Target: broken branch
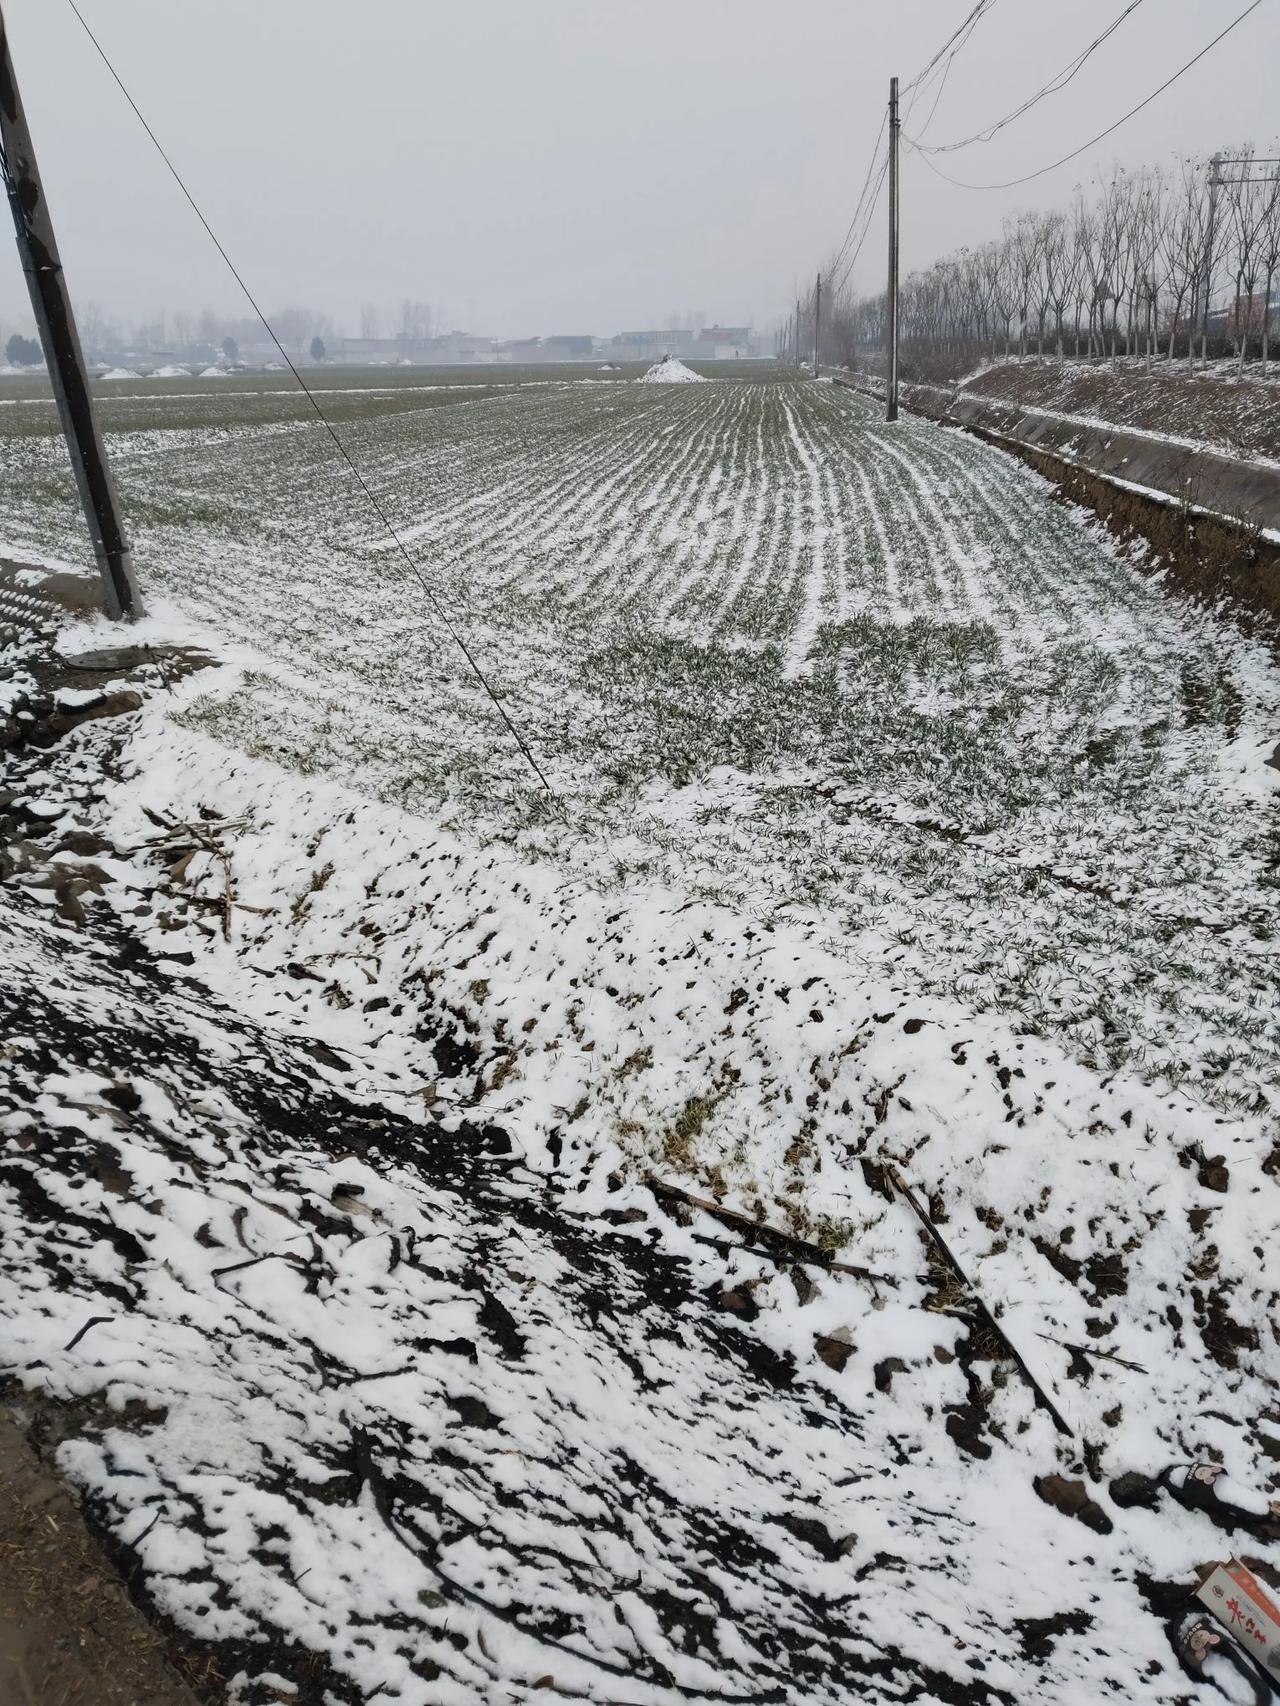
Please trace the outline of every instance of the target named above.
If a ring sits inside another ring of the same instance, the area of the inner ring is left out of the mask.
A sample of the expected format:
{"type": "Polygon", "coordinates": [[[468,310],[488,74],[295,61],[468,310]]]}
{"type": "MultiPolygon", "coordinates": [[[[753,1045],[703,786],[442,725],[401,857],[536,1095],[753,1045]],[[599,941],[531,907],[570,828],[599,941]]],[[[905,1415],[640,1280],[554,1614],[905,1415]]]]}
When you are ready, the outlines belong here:
{"type": "Polygon", "coordinates": [[[1044,1333],[1038,1333],[1038,1337],[1076,1354],[1092,1358],[1099,1358],[1110,1361],[1130,1370],[1144,1373],[1148,1372],[1145,1367],[1115,1354],[1096,1347],[1085,1346],[1061,1340],[1044,1333]]]}
{"type": "Polygon", "coordinates": [[[671,1198],[698,1209],[729,1225],[745,1229],[761,1242],[762,1252],[775,1261],[799,1261],[874,1282],[896,1287],[899,1282],[896,1277],[878,1273],[858,1265],[838,1261],[816,1244],[715,1202],[701,1197],[647,1174],[645,1181],[655,1196],[671,1198]],[[770,1241],[782,1249],[769,1249],[770,1241]]]}
{"type": "Polygon", "coordinates": [[[1030,1387],[1038,1404],[1046,1410],[1058,1431],[1068,1437],[1074,1437],[1071,1429],[985,1303],[932,1221],[894,1167],[886,1165],[885,1172],[899,1194],[907,1203],[921,1223],[929,1239],[947,1266],[966,1289],[977,1312],[1002,1344],[1030,1387]]]}

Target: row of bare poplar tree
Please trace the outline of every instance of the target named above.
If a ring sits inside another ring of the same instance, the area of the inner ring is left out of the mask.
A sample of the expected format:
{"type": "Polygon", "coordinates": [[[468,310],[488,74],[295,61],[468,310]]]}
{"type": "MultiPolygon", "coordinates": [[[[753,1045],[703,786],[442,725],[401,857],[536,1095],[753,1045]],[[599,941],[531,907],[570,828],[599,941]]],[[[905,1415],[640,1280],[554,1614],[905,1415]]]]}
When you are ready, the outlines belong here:
{"type": "MultiPolygon", "coordinates": [[[[1092,200],[1080,191],[1070,209],[1007,218],[999,237],[979,247],[962,249],[903,279],[900,295],[901,369],[917,379],[952,377],[981,359],[1035,354],[1045,359],[1160,358],[1203,362],[1211,355],[1270,361],[1274,330],[1272,298],[1280,268],[1280,168],[1245,146],[1208,160],[1183,159],[1176,168],[1117,169],[1092,200]]],[[[865,365],[885,344],[887,295],[858,296],[846,287],[822,303],[821,360],[850,366],[865,365]]],[[[799,352],[802,360],[812,351],[814,302],[800,308],[799,352]]]]}

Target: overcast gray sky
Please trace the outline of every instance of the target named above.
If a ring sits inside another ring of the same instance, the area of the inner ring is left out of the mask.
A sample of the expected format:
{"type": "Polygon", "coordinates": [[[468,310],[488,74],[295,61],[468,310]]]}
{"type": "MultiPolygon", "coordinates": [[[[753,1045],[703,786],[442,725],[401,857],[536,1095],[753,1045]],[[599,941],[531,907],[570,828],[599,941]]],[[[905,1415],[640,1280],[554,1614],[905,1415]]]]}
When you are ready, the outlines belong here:
{"type": "MultiPolygon", "coordinates": [[[[305,302],[355,332],[360,304],[418,297],[442,309],[450,326],[499,335],[596,332],[667,323],[672,310],[768,326],[845,232],[882,112],[889,75],[914,76],[968,13],[972,0],[361,0],[79,0],[83,11],[264,305],[305,302]]],[[[166,308],[241,312],[235,289],[63,0],[3,0],[14,53],[74,294],[126,319],[166,308]]],[[[909,154],[902,175],[905,267],[993,234],[1009,210],[1066,203],[1074,186],[1116,161],[1132,165],[1276,134],[1280,0],[1268,0],[1182,81],[1095,151],[1025,188],[988,194],[949,188],[909,154]]],[[[1246,0],[1145,0],[1072,84],[991,142],[944,157],[954,176],[998,180],[1036,168],[1102,129],[1214,36],[1246,0]]],[[[1120,11],[1125,0],[997,0],[951,68],[927,137],[949,141],[1016,106],[1120,11]]],[[[13,247],[0,239],[0,323],[22,319],[25,297],[13,247]]],[[[882,277],[883,219],[879,214],[856,275],[870,289],[882,277]]]]}

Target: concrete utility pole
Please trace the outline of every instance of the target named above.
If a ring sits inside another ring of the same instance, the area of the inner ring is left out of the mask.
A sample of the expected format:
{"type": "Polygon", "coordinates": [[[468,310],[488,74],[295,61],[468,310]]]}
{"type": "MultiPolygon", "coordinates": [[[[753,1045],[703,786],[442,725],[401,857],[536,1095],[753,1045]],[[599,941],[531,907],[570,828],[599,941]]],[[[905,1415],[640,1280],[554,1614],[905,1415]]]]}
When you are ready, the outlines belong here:
{"type": "Polygon", "coordinates": [[[816,277],[815,296],[815,307],[813,357],[813,379],[817,379],[819,375],[819,348],[822,281],[820,270],[816,277]]]}
{"type": "Polygon", "coordinates": [[[794,328],[794,345],[793,350],[794,364],[799,367],[802,359],[801,350],[801,308],[798,298],[795,305],[794,328]]]}
{"type": "Polygon", "coordinates": [[[895,422],[898,418],[899,283],[899,146],[898,79],[895,75],[890,82],[889,109],[889,241],[888,264],[888,341],[886,387],[886,422],[895,422]]]}
{"type": "Polygon", "coordinates": [[[1201,368],[1207,367],[1207,347],[1208,325],[1211,305],[1212,281],[1217,195],[1220,184],[1222,157],[1216,152],[1211,158],[1209,173],[1209,203],[1204,261],[1205,274],[1203,312],[1201,331],[1201,368]]]}
{"type": "Polygon", "coordinates": [[[103,583],[105,612],[112,618],[141,616],[143,610],[98,423],[73,313],[28,126],[21,103],[2,9],[0,9],[0,165],[14,221],[19,251],[63,429],[103,583]]]}

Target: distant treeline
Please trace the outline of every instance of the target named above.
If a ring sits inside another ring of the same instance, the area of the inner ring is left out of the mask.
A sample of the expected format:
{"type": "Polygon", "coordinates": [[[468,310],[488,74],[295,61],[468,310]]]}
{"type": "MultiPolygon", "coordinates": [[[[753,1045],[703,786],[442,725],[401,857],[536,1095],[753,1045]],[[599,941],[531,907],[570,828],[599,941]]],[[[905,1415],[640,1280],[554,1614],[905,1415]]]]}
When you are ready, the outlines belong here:
{"type": "MultiPolygon", "coordinates": [[[[1005,220],[1000,237],[978,247],[962,249],[903,279],[900,298],[900,348],[903,373],[919,378],[952,376],[980,360],[1033,352],[1043,357],[1185,357],[1189,363],[1230,352],[1239,360],[1269,361],[1277,306],[1273,301],[1280,264],[1280,168],[1248,146],[1223,150],[1214,162],[1186,158],[1173,168],[1118,169],[1092,199],[1080,192],[1068,210],[1025,212],[1005,220]]],[[[851,366],[864,364],[885,346],[887,293],[859,296],[846,291],[822,307],[821,360],[851,366]]],[[[799,346],[802,359],[813,349],[813,300],[802,309],[799,346]]]]}
{"type": "MultiPolygon", "coordinates": [[[[239,354],[269,359],[275,351],[269,336],[256,316],[222,314],[208,308],[198,312],[161,310],[126,324],[111,317],[94,302],[75,305],[81,340],[91,361],[137,355],[201,361],[222,357],[231,344],[239,354]]],[[[360,310],[361,335],[368,338],[382,335],[429,338],[439,317],[430,304],[408,298],[387,308],[366,304],[360,310]]],[[[331,316],[307,306],[286,305],[268,313],[272,329],[290,353],[309,352],[315,342],[332,342],[337,332],[331,316]]],[[[0,348],[4,347],[14,329],[13,319],[6,326],[0,319],[0,348]]],[[[30,329],[29,315],[19,332],[30,329]]],[[[43,359],[37,344],[33,360],[43,359]]]]}

